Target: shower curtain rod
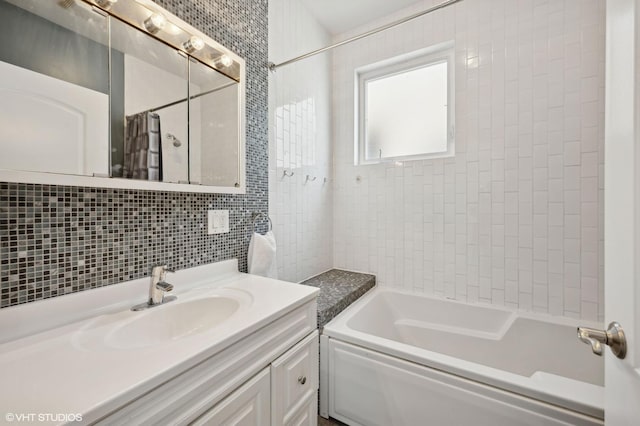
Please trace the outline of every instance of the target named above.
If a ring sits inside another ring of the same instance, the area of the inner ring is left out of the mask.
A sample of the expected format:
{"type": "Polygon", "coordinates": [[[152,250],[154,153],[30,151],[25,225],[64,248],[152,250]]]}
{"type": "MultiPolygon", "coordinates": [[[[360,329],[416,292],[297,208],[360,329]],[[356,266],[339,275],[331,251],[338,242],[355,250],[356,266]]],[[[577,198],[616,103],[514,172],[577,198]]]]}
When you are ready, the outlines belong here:
{"type": "Polygon", "coordinates": [[[378,33],[397,26],[435,11],[457,3],[464,0],[448,0],[422,11],[401,19],[350,38],[316,50],[310,52],[277,64],[270,62],[267,65],[270,71],[276,71],[277,68],[311,57],[324,52],[378,33]]]}

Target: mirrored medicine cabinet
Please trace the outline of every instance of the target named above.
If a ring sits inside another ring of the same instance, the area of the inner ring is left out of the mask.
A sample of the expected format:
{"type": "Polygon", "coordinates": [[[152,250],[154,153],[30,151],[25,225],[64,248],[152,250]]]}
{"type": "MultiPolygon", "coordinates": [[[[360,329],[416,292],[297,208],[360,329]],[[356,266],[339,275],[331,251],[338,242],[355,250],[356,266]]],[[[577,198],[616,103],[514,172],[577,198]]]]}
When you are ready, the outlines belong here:
{"type": "Polygon", "coordinates": [[[149,0],[0,0],[0,181],[201,192],[243,193],[245,186],[245,161],[244,100],[245,63],[241,58],[149,0]]]}

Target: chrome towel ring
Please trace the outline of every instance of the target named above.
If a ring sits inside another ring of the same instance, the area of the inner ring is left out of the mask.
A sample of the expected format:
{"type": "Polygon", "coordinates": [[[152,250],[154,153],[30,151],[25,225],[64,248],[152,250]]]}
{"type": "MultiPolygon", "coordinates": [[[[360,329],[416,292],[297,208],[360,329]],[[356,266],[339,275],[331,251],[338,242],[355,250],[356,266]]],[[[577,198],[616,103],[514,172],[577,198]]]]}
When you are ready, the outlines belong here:
{"type": "Polygon", "coordinates": [[[265,218],[269,221],[269,226],[268,231],[272,231],[273,230],[273,226],[271,218],[267,215],[262,212],[255,213],[255,214],[253,222],[253,231],[256,232],[256,227],[260,218],[265,218]]]}

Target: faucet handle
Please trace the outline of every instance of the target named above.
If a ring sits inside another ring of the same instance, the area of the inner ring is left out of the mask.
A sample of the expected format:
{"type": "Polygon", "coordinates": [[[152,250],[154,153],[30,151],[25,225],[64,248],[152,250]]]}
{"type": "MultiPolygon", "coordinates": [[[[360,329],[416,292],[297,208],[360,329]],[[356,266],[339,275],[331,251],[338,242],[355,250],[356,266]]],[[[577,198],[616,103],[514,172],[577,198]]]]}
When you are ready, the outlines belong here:
{"type": "Polygon", "coordinates": [[[175,270],[169,269],[167,265],[166,264],[164,265],[157,265],[152,267],[151,273],[152,277],[154,277],[159,281],[164,281],[164,276],[165,278],[166,273],[175,273],[175,270]]]}
{"type": "Polygon", "coordinates": [[[151,267],[151,275],[155,275],[160,273],[164,271],[167,267],[167,265],[155,265],[151,267]]]}
{"type": "MultiPolygon", "coordinates": [[[[165,278],[167,273],[175,273],[175,270],[170,269],[166,266],[168,265],[164,265],[160,274],[159,280],[161,281],[159,282],[164,282],[165,278]]],[[[167,290],[165,291],[169,291],[171,290],[167,290]]]]}
{"type": "Polygon", "coordinates": [[[172,269],[171,268],[170,270],[166,264],[164,265],[160,265],[159,267],[161,268],[161,272],[163,275],[167,273],[175,273],[176,271],[172,269]]]}

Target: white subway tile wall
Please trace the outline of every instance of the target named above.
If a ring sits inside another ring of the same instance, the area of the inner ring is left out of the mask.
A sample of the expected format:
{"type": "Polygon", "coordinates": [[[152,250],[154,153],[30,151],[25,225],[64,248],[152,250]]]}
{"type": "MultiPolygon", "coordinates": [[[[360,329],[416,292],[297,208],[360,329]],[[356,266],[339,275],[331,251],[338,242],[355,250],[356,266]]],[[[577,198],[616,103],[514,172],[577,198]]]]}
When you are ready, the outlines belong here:
{"type": "MultiPolygon", "coordinates": [[[[270,76],[269,92],[270,142],[269,157],[269,203],[277,244],[278,278],[294,282],[298,282],[332,268],[333,264],[333,203],[331,153],[331,54],[323,54],[310,59],[280,68],[270,76]],[[284,171],[294,176],[284,177],[284,171]]],[[[330,43],[331,39],[329,35],[298,0],[269,0],[269,51],[270,61],[277,63],[330,43]]]]}
{"type": "MultiPolygon", "coordinates": [[[[469,0],[333,51],[333,138],[335,175],[333,260],[336,267],[376,274],[380,285],[474,302],[479,301],[564,316],[596,320],[603,320],[603,211],[605,4],[602,0],[469,0]],[[448,40],[456,41],[456,158],[354,167],[354,70],[361,66],[448,40]]],[[[288,225],[280,224],[288,242],[297,242],[293,250],[300,249],[301,228],[306,218],[302,197],[306,189],[292,180],[283,182],[276,175],[276,212],[299,218],[288,225]]],[[[279,105],[291,107],[297,87],[320,90],[314,77],[300,73],[289,81],[287,90],[277,83],[274,89],[291,91],[278,97],[279,105]]],[[[336,39],[344,38],[440,2],[436,0],[422,2],[336,39]]],[[[283,155],[278,152],[279,167],[294,168],[294,158],[286,152],[300,153],[299,143],[285,135],[283,155]]],[[[279,267],[289,278],[293,260],[285,257],[279,267]]]]}

